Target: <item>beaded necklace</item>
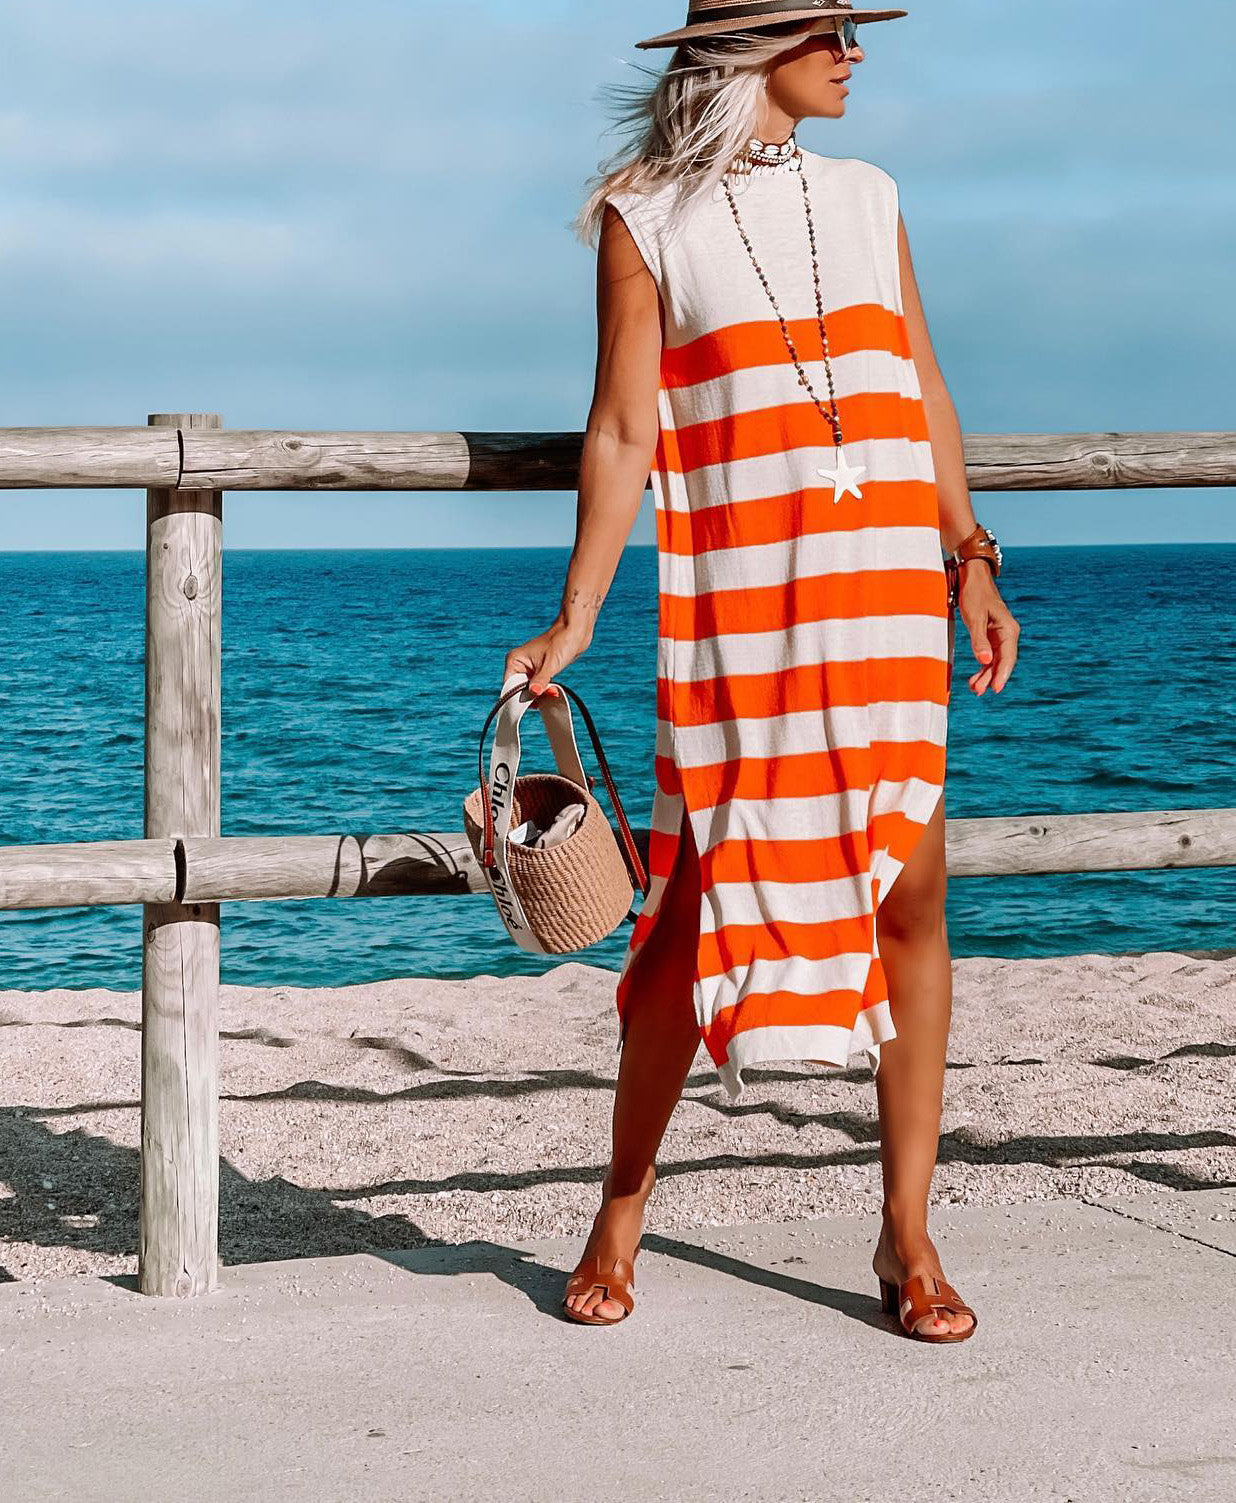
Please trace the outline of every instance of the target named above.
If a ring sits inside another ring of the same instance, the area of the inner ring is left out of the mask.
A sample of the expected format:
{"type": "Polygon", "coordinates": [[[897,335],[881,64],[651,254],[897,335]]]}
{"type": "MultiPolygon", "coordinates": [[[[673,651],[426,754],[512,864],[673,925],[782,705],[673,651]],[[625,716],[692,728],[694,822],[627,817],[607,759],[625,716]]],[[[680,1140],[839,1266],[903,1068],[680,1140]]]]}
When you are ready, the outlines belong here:
{"type": "Polygon", "coordinates": [[[725,178],[722,184],[740,235],[759,278],[777,315],[783,336],[800,381],[832,429],[835,452],[834,469],[820,468],[815,473],[832,484],[834,504],[850,491],[858,500],[863,498],[856,478],[866,471],[864,466],[852,466],[847,462],[842,447],[842,429],[838,413],[824,314],[814,224],[801,151],[792,135],[785,143],[764,143],[752,137],[743,155],[736,158],[732,169],[740,173],[759,166],[774,167],[783,165],[797,174],[802,187],[812,262],[818,321],[832,410],[830,414],[816,394],[800,361],[787,325],[742,224],[734,197],[725,178]]]}

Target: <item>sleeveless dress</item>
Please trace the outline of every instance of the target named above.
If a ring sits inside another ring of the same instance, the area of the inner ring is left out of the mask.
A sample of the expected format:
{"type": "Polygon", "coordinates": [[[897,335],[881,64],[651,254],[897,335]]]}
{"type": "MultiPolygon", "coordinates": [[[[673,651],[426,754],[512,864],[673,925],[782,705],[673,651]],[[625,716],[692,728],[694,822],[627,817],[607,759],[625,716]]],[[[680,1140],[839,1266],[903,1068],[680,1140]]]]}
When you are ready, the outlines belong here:
{"type": "MultiPolygon", "coordinates": [[[[664,331],[658,397],[660,431],[652,473],[658,552],[655,789],[646,897],[635,921],[616,988],[620,1048],[639,956],[655,928],[684,835],[692,835],[700,885],[699,930],[659,937],[695,951],[693,995],[701,1037],[731,1098],[741,1094],[744,1070],[764,1061],[796,1059],[843,1065],[858,1051],[878,1070],[881,1044],[896,1038],[874,917],[921,836],[943,793],[953,639],[932,456],[922,395],[905,325],[899,275],[897,186],[886,171],[862,159],[829,158],[804,149],[831,362],[847,462],[865,468],[859,489],[838,499],[818,471],[835,463],[832,429],[798,379],[777,319],[719,184],[675,235],[664,222],[674,186],[611,195],[659,287],[664,331]]],[[[781,162],[729,180],[743,225],[813,387],[830,411],[802,187],[795,169],[781,162]]]]}

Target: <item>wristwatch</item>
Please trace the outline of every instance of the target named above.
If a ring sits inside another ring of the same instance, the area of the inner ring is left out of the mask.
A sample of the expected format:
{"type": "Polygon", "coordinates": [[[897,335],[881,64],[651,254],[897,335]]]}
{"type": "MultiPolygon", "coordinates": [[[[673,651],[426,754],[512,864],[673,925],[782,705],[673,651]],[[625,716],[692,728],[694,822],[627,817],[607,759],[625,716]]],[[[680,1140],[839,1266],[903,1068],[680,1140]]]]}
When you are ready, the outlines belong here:
{"type": "Polygon", "coordinates": [[[959,565],[972,559],[981,558],[988,564],[994,577],[998,577],[1001,571],[1003,555],[995,534],[991,529],[979,524],[972,533],[962,540],[951,556],[952,560],[959,565]]]}

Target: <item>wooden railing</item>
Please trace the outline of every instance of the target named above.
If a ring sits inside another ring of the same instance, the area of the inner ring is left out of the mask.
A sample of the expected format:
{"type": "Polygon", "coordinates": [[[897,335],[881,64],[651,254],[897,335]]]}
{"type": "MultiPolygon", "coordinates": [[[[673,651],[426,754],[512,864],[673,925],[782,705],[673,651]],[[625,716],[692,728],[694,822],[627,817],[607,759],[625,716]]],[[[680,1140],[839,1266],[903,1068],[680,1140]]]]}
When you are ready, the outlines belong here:
{"type": "MultiPolygon", "coordinates": [[[[0,429],[0,488],[168,488],[184,491],[261,490],[572,490],[578,485],[581,433],[296,432],[222,429],[217,415],[156,415],[146,427],[0,429]]],[[[1033,490],[1224,486],[1236,485],[1236,434],[1224,432],[1183,433],[971,434],[963,438],[970,490],[1033,490]]]]}
{"type": "MultiPolygon", "coordinates": [[[[224,490],[574,490],[578,482],[582,434],[511,434],[228,431],[214,414],[158,414],[145,427],[0,429],[0,488],[145,488],[147,492],[145,824],[143,840],[0,847],[0,909],[139,903],[144,904],[139,1287],[146,1294],[187,1296],[208,1292],[217,1283],[219,910],[221,902],[488,891],[463,832],[221,838],[220,827],[221,569],[224,490]]],[[[947,820],[946,857],[950,877],[1236,865],[1236,809],[1195,809],[947,820]]],[[[968,435],[965,440],[968,484],[973,491],[1236,485],[1236,433],[968,435]]],[[[646,861],[648,831],[636,833],[646,861]]]]}

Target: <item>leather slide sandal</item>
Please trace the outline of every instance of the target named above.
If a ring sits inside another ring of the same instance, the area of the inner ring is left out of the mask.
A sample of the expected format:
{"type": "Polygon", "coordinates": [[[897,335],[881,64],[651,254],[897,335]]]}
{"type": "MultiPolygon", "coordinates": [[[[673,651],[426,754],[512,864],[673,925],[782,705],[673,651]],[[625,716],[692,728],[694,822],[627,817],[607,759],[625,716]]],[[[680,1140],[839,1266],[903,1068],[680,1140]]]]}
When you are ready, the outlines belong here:
{"type": "Polygon", "coordinates": [[[917,1275],[899,1286],[879,1278],[883,1311],[898,1317],[903,1332],[919,1340],[941,1344],[965,1341],[977,1330],[977,1315],[946,1280],[917,1275]],[[972,1324],[961,1332],[948,1331],[937,1333],[915,1330],[916,1322],[938,1311],[954,1314],[969,1314],[972,1324]]]}
{"type": "Polygon", "coordinates": [[[633,1288],[634,1271],[631,1263],[623,1258],[616,1258],[609,1269],[602,1270],[600,1259],[593,1254],[583,1259],[567,1283],[563,1308],[565,1315],[578,1323],[590,1325],[613,1325],[619,1323],[632,1313],[634,1307],[633,1288]],[[604,1291],[603,1297],[623,1306],[624,1314],[614,1318],[574,1311],[565,1301],[576,1295],[585,1295],[598,1286],[604,1291]]]}

